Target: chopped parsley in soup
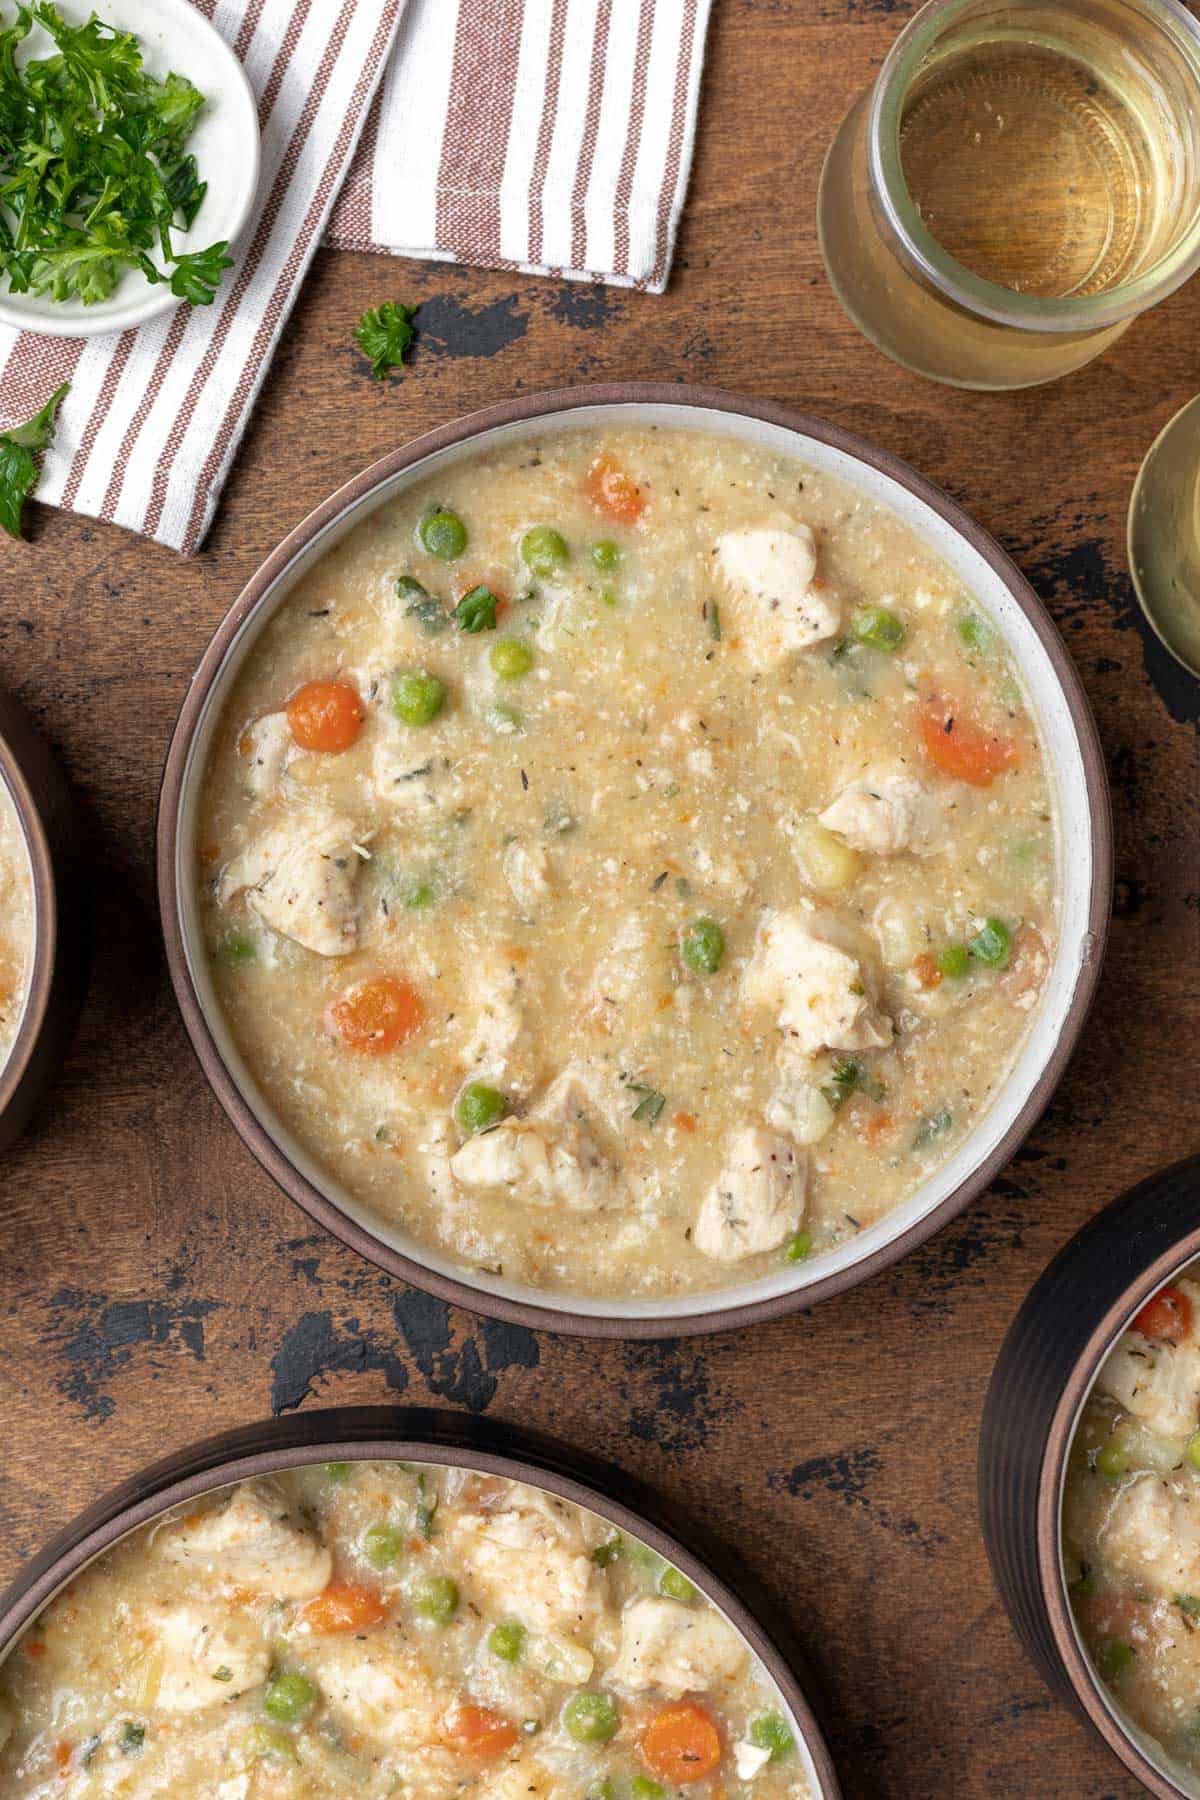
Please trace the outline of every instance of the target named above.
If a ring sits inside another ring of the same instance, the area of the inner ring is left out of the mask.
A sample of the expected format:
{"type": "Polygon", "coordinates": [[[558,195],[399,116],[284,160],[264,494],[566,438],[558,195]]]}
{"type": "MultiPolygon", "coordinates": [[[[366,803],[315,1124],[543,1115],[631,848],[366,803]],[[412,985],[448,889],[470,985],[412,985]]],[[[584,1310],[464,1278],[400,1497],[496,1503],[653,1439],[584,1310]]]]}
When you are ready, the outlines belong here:
{"type": "Polygon", "coordinates": [[[1161,1746],[1167,1757],[1191,1776],[1188,1791],[1200,1791],[1200,1285],[1195,1267],[1188,1275],[1161,1289],[1140,1312],[1105,1361],[1085,1409],[1070,1453],[1063,1502],[1063,1553],[1074,1614],[1088,1653],[1118,1708],[1161,1746]]]}
{"type": "Polygon", "coordinates": [[[684,1787],[697,1800],[808,1800],[810,1790],[779,1694],[741,1636],[674,1566],[590,1513],[535,1488],[461,1470],[359,1462],[327,1465],[227,1490],[133,1534],[87,1569],[43,1611],[0,1671],[0,1790],[11,1800],[167,1800],[310,1800],[404,1796],[412,1800],[667,1800],[684,1787]]]}
{"type": "Polygon", "coordinates": [[[32,966],[35,928],[33,883],[27,847],[14,801],[6,785],[0,779],[0,1067],[10,1053],[24,1012],[32,966]]]}
{"type": "Polygon", "coordinates": [[[390,1226],[462,1263],[560,1293],[667,1296],[729,1285],[826,1251],[891,1210],[952,1155],[1005,1080],[1037,1004],[1056,942],[1056,835],[1042,751],[1003,641],[970,595],[894,514],[839,481],[763,451],[693,431],[622,430],[551,437],[461,464],[383,507],[311,572],[255,642],[229,700],[205,777],[197,866],[217,992],[238,1048],[270,1107],[336,1182],[390,1226]]]}

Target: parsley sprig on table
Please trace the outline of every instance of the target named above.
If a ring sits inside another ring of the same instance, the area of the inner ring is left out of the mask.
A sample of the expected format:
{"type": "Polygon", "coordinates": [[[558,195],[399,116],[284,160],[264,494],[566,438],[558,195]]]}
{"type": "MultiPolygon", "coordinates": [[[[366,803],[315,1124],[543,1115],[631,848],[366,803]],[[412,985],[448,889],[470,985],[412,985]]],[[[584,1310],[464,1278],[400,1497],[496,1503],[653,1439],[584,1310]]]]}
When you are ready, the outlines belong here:
{"type": "Polygon", "coordinates": [[[108,298],[127,269],[139,268],[151,283],[168,283],[174,295],[198,305],[210,302],[229,260],[224,240],[197,252],[179,254],[173,236],[194,223],[207,190],[193,155],[185,147],[205,98],[185,76],[170,72],[161,82],[144,70],[139,40],[93,17],[81,26],[68,24],[49,0],[19,5],[15,22],[0,30],[0,267],[11,291],[94,304],[108,298]],[[37,26],[53,40],[53,54],[18,61],[15,52],[37,26]]]}
{"type": "Polygon", "coordinates": [[[46,449],[53,440],[58,410],[71,384],[65,382],[32,418],[0,435],[0,527],[11,536],[20,539],[23,535],[21,528],[23,505],[37,479],[36,453],[46,449]]]}
{"type": "Polygon", "coordinates": [[[355,341],[362,352],[372,362],[372,371],[377,379],[384,379],[391,369],[402,365],[416,335],[412,321],[417,308],[386,300],[380,307],[364,312],[354,333],[355,341]]]}

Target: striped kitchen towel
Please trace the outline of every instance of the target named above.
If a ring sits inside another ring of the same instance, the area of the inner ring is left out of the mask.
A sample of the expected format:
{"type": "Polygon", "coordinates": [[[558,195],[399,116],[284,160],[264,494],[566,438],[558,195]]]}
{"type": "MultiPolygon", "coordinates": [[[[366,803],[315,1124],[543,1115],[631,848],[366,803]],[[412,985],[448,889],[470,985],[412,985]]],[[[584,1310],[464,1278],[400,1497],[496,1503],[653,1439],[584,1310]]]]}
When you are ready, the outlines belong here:
{"type": "Polygon", "coordinates": [[[323,233],[336,245],[613,281],[659,292],[666,281],[691,156],[708,0],[406,0],[314,0],[195,0],[240,57],[258,99],[263,158],[257,206],[214,304],[182,308],[133,331],[86,340],[50,339],[0,327],[0,430],[28,418],[64,380],[71,383],[36,494],[40,500],[128,527],[190,555],[201,545],[285,320],[323,233]]]}
{"type": "Polygon", "coordinates": [[[690,168],[710,0],[410,0],[396,49],[348,182],[334,213],[328,238],[338,246],[609,282],[661,292],[666,285],[690,168]]]}

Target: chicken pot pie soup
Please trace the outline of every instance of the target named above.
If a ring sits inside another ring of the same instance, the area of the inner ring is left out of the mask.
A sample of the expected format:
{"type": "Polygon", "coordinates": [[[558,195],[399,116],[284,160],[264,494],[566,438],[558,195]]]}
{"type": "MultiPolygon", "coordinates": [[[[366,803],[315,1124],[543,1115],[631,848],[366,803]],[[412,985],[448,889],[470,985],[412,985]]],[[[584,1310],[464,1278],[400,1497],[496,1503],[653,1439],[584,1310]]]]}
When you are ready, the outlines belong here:
{"type": "Polygon", "coordinates": [[[1102,1366],[1075,1435],[1066,1472],[1063,1508],[1064,1565],[1075,1619],[1088,1654],[1117,1711],[1153,1741],[1187,1791],[1200,1793],[1200,1270],[1194,1267],[1183,1277],[1162,1288],[1141,1310],[1102,1366]]]}
{"type": "Polygon", "coordinates": [[[32,870],[22,825],[8,786],[0,778],[0,1067],[7,1059],[16,1038],[27,1000],[33,959],[35,931],[35,908],[32,870]]]}
{"type": "Polygon", "coordinates": [[[956,1152],[1004,1081],[1036,1011],[1057,942],[1057,834],[1040,742],[1002,636],[948,567],[893,512],[829,473],[699,430],[620,428],[551,434],[457,463],[381,506],[301,580],[246,654],[208,754],[196,842],[201,914],[216,995],[240,1055],[270,1108],[333,1180],[387,1225],[457,1262],[542,1289],[593,1296],[676,1296],[746,1281],[839,1246],[903,1201],[956,1152]]]}
{"type": "Polygon", "coordinates": [[[0,1672],[0,1789],[9,1800],[153,1800],[308,1800],[405,1796],[412,1800],[664,1800],[684,1789],[697,1800],[810,1800],[802,1753],[777,1690],[742,1637],[672,1564],[594,1515],[536,1488],[464,1470],[366,1462],[326,1465],[226,1489],[132,1534],[81,1573],[39,1616],[0,1672]]]}

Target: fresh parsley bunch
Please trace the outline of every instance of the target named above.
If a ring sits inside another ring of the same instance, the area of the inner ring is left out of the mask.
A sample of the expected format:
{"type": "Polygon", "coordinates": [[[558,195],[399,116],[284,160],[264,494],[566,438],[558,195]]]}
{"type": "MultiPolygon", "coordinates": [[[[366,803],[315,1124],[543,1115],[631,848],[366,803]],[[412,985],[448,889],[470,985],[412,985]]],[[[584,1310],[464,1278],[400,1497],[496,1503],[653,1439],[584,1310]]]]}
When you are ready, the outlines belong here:
{"type": "Polygon", "coordinates": [[[171,234],[194,223],[207,188],[186,145],[205,98],[187,78],[171,72],[161,81],[144,71],[139,39],[92,16],[83,26],[70,25],[49,0],[19,5],[15,22],[0,30],[0,265],[11,291],[94,304],[109,298],[125,270],[138,266],[151,283],[168,282],[174,295],[197,304],[210,303],[229,260],[224,240],[195,253],[176,253],[171,234]],[[37,25],[53,40],[54,54],[18,63],[14,53],[37,25]]]}

